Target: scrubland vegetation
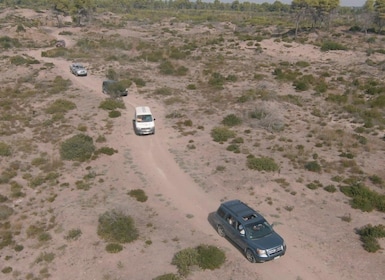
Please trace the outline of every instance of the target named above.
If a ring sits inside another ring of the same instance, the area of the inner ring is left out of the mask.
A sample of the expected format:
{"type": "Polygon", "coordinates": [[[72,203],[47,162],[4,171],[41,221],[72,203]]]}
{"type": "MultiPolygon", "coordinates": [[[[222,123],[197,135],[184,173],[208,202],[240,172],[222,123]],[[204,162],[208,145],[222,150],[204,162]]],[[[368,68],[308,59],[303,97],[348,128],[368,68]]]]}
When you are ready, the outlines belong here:
{"type": "MultiPolygon", "coordinates": [[[[96,114],[107,115],[102,124],[92,123],[92,113],[77,112],[76,90],[71,81],[59,76],[43,79],[39,76],[55,66],[25,54],[28,49],[48,48],[41,52],[41,57],[86,61],[96,73],[106,78],[121,80],[126,88],[135,83],[139,94],[158,100],[172,111],[165,118],[173,121],[174,129],[189,140],[186,150],[197,153],[199,135],[205,133],[227,156],[255,174],[276,174],[288,170],[304,174],[312,173],[317,179],[306,181],[300,175],[296,182],[276,179],[275,183],[292,196],[298,196],[299,192],[320,190],[333,196],[345,195],[353,209],[359,209],[366,213],[374,211],[385,212],[385,187],[383,173],[361,162],[360,156],[384,152],[385,100],[384,61],[375,55],[385,53],[383,33],[374,20],[362,23],[363,15],[379,16],[374,12],[342,8],[330,10],[326,21],[313,26],[310,18],[304,17],[297,30],[293,16],[302,8],[288,5],[252,5],[248,11],[239,10],[246,4],[221,4],[222,9],[209,10],[216,4],[203,4],[201,9],[180,9],[177,14],[169,7],[138,9],[127,4],[126,11],[115,18],[103,17],[103,12],[119,12],[107,1],[94,1],[99,3],[80,18],[73,14],[74,22],[54,22],[62,26],[82,25],[83,30],[72,48],[54,48],[48,39],[34,40],[19,35],[40,26],[42,22],[12,15],[0,19],[2,29],[11,23],[16,26],[16,33],[0,36],[3,65],[10,65],[12,72],[22,68],[22,75],[15,76],[4,72],[0,95],[0,249],[11,259],[24,250],[37,250],[37,257],[30,265],[45,264],[39,272],[17,271],[5,264],[0,272],[30,279],[49,278],[50,265],[60,254],[60,249],[47,249],[54,235],[61,234],[66,243],[73,242],[82,237],[82,228],[61,228],[56,219],[58,213],[50,207],[62,191],[87,192],[109,179],[97,174],[88,166],[99,158],[124,152],[110,147],[107,138],[116,120],[120,118],[125,106],[120,98],[107,98],[100,103],[91,105],[96,114]],[[265,51],[261,46],[264,40],[271,40],[289,49],[298,44],[311,46],[323,52],[363,52],[368,56],[364,65],[353,66],[327,61],[323,63],[302,58],[297,61],[273,60],[261,56],[265,51]],[[163,26],[159,41],[124,36],[108,31],[127,27],[132,21],[136,26],[158,24],[163,26]],[[248,49],[256,59],[249,65],[238,52],[239,48],[248,49]],[[67,175],[79,167],[84,173],[81,179],[70,183],[67,175]],[[26,199],[31,209],[15,207],[17,199],[26,199]],[[102,36],[90,28],[92,19],[92,26],[107,30],[102,36]],[[291,184],[300,182],[307,190],[294,190],[291,184]],[[50,209],[43,215],[31,205],[50,209]],[[272,10],[267,17],[262,15],[267,7],[272,10]],[[81,120],[81,125],[74,125],[76,117],[81,120]],[[189,30],[204,30],[190,35],[189,30]],[[135,65],[127,72],[126,64],[135,65]]],[[[119,253],[140,237],[140,233],[132,216],[113,208],[94,218],[99,221],[95,232],[105,243],[107,253],[119,253]]],[[[226,261],[225,253],[212,245],[202,244],[196,247],[181,249],[170,262],[177,267],[178,274],[167,273],[154,279],[182,279],[190,274],[193,266],[211,270],[219,268],[226,261]]],[[[356,230],[365,250],[374,253],[381,249],[377,239],[385,237],[384,224],[367,224],[356,230]]],[[[143,189],[132,186],[127,194],[128,199],[146,204],[148,197],[143,189]]],[[[227,160],[213,167],[218,174],[232,169],[227,160]]],[[[351,222],[356,217],[340,212],[342,222],[351,222]]],[[[280,206],[290,212],[297,209],[293,206],[280,206]]],[[[265,199],[265,204],[274,205],[273,199],[265,199]]],[[[35,1],[36,10],[46,8],[35,1]]],[[[73,37],[72,32],[63,32],[63,36],[73,37]]],[[[383,161],[381,156],[372,160],[383,161]]]]}

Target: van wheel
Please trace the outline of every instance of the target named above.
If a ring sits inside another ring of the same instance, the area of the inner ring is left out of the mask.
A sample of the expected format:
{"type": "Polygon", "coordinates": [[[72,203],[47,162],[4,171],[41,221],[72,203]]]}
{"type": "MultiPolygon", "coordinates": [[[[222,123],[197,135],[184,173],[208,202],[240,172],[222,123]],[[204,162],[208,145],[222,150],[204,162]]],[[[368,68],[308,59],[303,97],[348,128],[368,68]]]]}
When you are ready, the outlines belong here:
{"type": "Polygon", "coordinates": [[[248,259],[249,262],[254,263],[256,262],[255,256],[254,255],[250,249],[247,249],[246,251],[246,255],[245,253],[247,259],[248,259]]]}
{"type": "Polygon", "coordinates": [[[224,229],[222,225],[218,225],[217,227],[217,231],[219,235],[219,236],[224,237],[226,236],[224,229]]]}

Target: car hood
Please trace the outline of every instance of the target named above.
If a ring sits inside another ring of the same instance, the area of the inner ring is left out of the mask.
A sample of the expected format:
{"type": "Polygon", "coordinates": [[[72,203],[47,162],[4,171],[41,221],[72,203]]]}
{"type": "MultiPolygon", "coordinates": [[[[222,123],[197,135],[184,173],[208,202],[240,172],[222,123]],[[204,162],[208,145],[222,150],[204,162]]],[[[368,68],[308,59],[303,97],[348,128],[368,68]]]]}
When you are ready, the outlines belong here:
{"type": "Polygon", "coordinates": [[[140,128],[152,128],[154,126],[154,122],[137,122],[137,127],[140,128]]]}
{"type": "Polygon", "coordinates": [[[284,244],[284,241],[282,237],[275,232],[272,232],[272,233],[268,235],[258,239],[253,240],[249,239],[250,243],[254,244],[253,245],[253,247],[261,249],[268,249],[276,247],[284,244]]]}

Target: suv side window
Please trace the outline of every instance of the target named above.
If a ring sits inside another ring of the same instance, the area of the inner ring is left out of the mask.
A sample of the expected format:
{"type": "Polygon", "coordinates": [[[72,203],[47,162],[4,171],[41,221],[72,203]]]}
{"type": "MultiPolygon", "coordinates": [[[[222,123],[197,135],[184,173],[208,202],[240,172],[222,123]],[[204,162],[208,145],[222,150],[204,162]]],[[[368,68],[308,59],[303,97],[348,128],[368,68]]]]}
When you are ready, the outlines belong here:
{"type": "Polygon", "coordinates": [[[220,217],[225,218],[225,213],[226,215],[225,209],[224,211],[223,207],[220,207],[217,211],[217,213],[220,217]]]}

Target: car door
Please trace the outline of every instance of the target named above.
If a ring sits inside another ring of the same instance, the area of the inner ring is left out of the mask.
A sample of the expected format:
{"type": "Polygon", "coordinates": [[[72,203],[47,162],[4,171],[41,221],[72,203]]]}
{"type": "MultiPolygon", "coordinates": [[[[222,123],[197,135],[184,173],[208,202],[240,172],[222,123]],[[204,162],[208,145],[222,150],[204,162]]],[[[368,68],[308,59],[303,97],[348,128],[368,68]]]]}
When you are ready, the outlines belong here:
{"type": "Polygon", "coordinates": [[[247,238],[245,235],[245,231],[242,224],[239,221],[235,221],[233,228],[233,232],[232,230],[233,235],[232,239],[234,243],[243,249],[247,247],[247,238]]]}

